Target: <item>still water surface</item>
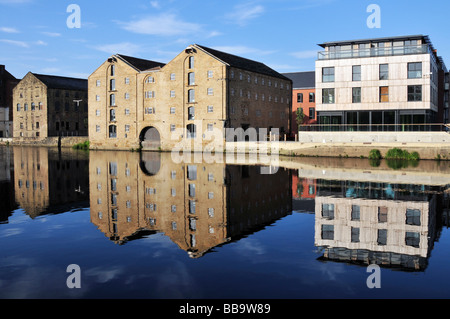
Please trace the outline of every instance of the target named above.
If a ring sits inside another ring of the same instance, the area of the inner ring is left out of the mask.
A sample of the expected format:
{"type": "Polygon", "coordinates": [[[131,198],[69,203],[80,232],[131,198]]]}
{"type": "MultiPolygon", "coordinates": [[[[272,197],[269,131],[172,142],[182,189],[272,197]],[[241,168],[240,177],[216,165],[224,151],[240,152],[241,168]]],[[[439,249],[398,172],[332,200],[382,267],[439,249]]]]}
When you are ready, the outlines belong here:
{"type": "Polygon", "coordinates": [[[331,165],[332,160],[289,160],[273,175],[263,175],[257,166],[215,164],[174,164],[169,154],[114,152],[81,152],[40,148],[16,147],[1,149],[0,185],[3,204],[0,213],[0,298],[260,298],[450,298],[450,233],[448,229],[448,164],[421,163],[418,167],[395,170],[381,166],[370,172],[361,167],[368,163],[343,160],[331,165]],[[367,266],[373,263],[381,265],[381,289],[367,288],[367,266]],[[78,264],[81,270],[81,289],[68,289],[67,284],[67,265],[78,264]]]}

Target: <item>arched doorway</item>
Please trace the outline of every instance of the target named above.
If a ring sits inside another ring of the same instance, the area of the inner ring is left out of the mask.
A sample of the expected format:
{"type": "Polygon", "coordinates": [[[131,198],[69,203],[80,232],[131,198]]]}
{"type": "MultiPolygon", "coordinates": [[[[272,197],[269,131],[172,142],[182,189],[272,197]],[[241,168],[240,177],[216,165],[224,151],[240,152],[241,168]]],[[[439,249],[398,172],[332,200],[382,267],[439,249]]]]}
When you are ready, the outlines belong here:
{"type": "Polygon", "coordinates": [[[154,127],[146,127],[141,131],[140,138],[141,143],[144,150],[159,150],[161,145],[161,139],[159,131],[154,127]]]}

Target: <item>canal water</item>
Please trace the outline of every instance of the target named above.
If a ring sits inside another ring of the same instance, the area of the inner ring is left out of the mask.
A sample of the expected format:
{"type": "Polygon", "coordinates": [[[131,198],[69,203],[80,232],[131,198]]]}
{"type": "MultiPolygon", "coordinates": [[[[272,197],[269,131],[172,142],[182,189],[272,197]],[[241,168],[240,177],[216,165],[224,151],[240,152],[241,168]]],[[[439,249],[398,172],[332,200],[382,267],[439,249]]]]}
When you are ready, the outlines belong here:
{"type": "Polygon", "coordinates": [[[0,298],[93,298],[212,299],[431,298],[450,298],[450,234],[449,227],[449,163],[422,162],[410,166],[366,163],[367,160],[285,159],[267,175],[259,166],[216,163],[175,163],[169,154],[62,150],[34,147],[5,147],[0,149],[0,181],[2,204],[0,210],[0,298]],[[80,288],[67,287],[76,283],[80,288]],[[378,265],[372,271],[369,265],[378,265]]]}

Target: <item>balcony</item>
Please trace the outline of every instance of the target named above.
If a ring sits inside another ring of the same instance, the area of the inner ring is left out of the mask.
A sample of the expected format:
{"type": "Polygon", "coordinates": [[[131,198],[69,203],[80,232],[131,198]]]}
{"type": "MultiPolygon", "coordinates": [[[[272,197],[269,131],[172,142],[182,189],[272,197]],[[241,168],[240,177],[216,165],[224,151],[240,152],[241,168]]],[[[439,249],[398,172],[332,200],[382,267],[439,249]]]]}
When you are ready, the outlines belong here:
{"type": "Polygon", "coordinates": [[[318,53],[318,60],[327,60],[344,59],[355,58],[374,57],[393,56],[410,55],[431,53],[429,45],[420,45],[416,46],[398,46],[383,48],[373,48],[359,49],[349,50],[327,51],[322,51],[318,53]]]}

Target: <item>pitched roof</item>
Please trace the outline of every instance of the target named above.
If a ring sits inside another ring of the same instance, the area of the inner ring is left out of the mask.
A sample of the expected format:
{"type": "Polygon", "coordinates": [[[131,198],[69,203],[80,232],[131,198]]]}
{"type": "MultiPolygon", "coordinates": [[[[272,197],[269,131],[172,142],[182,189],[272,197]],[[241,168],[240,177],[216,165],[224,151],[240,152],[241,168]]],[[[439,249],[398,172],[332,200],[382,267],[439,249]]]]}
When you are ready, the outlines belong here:
{"type": "Polygon", "coordinates": [[[162,67],[166,64],[163,63],[137,58],[124,55],[120,54],[115,55],[117,56],[124,60],[133,66],[137,69],[141,71],[152,69],[156,67],[162,67]]]}
{"type": "Polygon", "coordinates": [[[315,71],[310,71],[306,72],[301,72],[287,73],[283,73],[283,75],[291,79],[293,82],[292,88],[294,89],[298,89],[315,88],[315,71]]]}
{"type": "Polygon", "coordinates": [[[212,55],[231,66],[231,67],[235,67],[244,70],[265,75],[269,76],[283,79],[289,81],[290,79],[286,77],[274,70],[262,63],[257,61],[251,60],[227,53],[196,44],[194,45],[200,48],[212,55]]]}
{"type": "Polygon", "coordinates": [[[42,82],[49,88],[54,89],[79,90],[86,90],[87,92],[88,87],[88,83],[87,79],[72,78],[66,77],[39,74],[31,73],[42,82]]]}

